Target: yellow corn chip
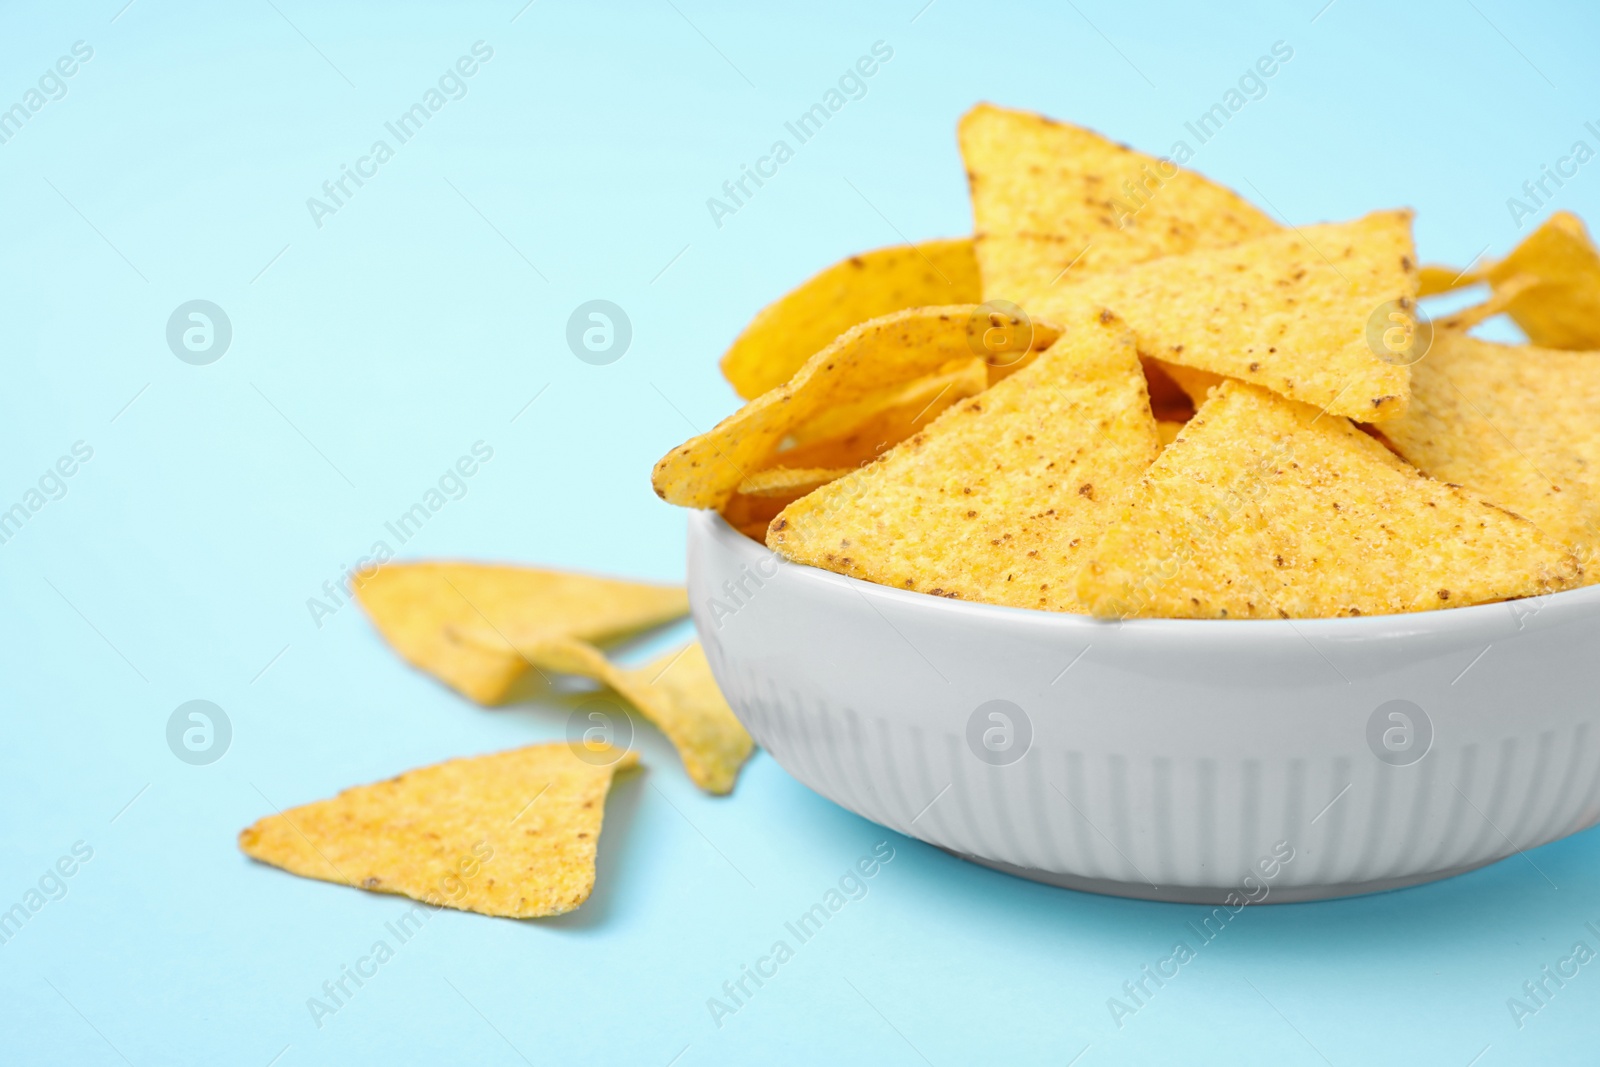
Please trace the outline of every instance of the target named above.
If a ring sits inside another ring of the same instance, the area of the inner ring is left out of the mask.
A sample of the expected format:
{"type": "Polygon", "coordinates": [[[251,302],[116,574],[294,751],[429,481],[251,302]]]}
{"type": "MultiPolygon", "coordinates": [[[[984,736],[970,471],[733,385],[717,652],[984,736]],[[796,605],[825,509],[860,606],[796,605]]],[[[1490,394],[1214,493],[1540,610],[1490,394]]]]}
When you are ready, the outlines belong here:
{"type": "Polygon", "coordinates": [[[1600,350],[1600,255],[1580,219],[1567,212],[1556,212],[1503,259],[1484,273],[1497,290],[1519,275],[1527,275],[1537,282],[1510,301],[1509,313],[1533,344],[1547,348],[1600,350]]]}
{"type": "Polygon", "coordinates": [[[613,771],[636,766],[637,753],[612,750],[613,759],[588,762],[563,743],[530,746],[496,754],[449,760],[266,817],[239,833],[239,846],[247,855],[298,875],[490,915],[519,918],[559,915],[577,908],[588,898],[594,884],[596,848],[613,771]]]}
{"type": "Polygon", "coordinates": [[[1005,298],[1033,311],[1029,298],[1048,289],[1064,275],[1116,268],[1166,256],[1230,244],[1276,231],[1276,223],[1238,195],[1174,164],[1116,144],[1089,130],[1028,113],[979,104],[962,118],[957,131],[970,185],[976,229],[975,243],[985,299],[1005,298]]]}
{"type": "Polygon", "coordinates": [[[764,543],[766,526],[785,506],[817,488],[848,473],[851,468],[818,468],[806,469],[768,468],[757,472],[744,481],[722,509],[723,516],[732,525],[764,543]]]}
{"type": "Polygon", "coordinates": [[[534,641],[518,649],[529,661],[544,671],[589,678],[614,690],[663,731],[677,749],[691,779],[703,790],[717,795],[731,792],[739,771],[753,749],[753,742],[726,702],[711,673],[702,647],[697,641],[638,670],[616,666],[592,645],[571,639],[551,638],[534,641]]]}
{"type": "Polygon", "coordinates": [[[492,704],[501,700],[528,667],[511,645],[546,633],[593,641],[613,640],[678,618],[688,611],[684,589],[529,568],[450,562],[390,563],[357,575],[353,583],[358,598],[382,635],[403,658],[480,704],[492,704]],[[464,623],[480,625],[503,638],[498,643],[463,642],[454,629],[464,623]]]}
{"type": "Polygon", "coordinates": [[[1178,421],[1166,420],[1157,420],[1157,427],[1160,444],[1164,447],[1172,443],[1182,431],[1186,423],[1178,421]]]}
{"type": "Polygon", "coordinates": [[[748,496],[737,492],[722,506],[721,513],[728,523],[758,540],[765,541],[765,526],[786,506],[802,494],[797,493],[791,496],[748,496]]]}
{"type": "Polygon", "coordinates": [[[1436,331],[1449,331],[1464,332],[1508,310],[1523,293],[1539,284],[1538,280],[1528,275],[1516,275],[1507,278],[1482,301],[1422,325],[1413,320],[1413,326],[1425,331],[1419,339],[1421,351],[1413,349],[1407,362],[1413,364],[1425,356],[1436,331]]]}
{"type": "Polygon", "coordinates": [[[1483,280],[1480,273],[1438,265],[1424,264],[1419,269],[1418,278],[1419,286],[1418,297],[1425,297],[1447,293],[1459,288],[1471,285],[1483,280]]]}
{"type": "Polygon", "coordinates": [[[829,267],[758,313],[721,359],[722,372],[741,397],[750,400],[784,383],[813,355],[854,325],[906,308],[976,303],[981,300],[977,269],[970,239],[960,238],[889,247],[857,255],[829,267]]]}
{"type": "Polygon", "coordinates": [[[808,434],[811,439],[774,454],[768,462],[789,467],[854,467],[870,460],[932,422],[943,410],[960,400],[980,393],[990,384],[984,360],[974,358],[962,362],[957,369],[939,372],[893,389],[875,398],[873,405],[855,412],[852,420],[837,427],[832,435],[819,437],[814,433],[818,425],[830,420],[835,411],[826,411],[789,434],[797,440],[808,434]]]}
{"type": "Polygon", "coordinates": [[[1496,344],[1453,331],[1440,331],[1427,357],[1413,367],[1412,406],[1404,417],[1384,423],[1379,430],[1407,460],[1431,477],[1465,486],[1532,521],[1546,533],[1569,546],[1585,565],[1585,581],[1600,579],[1593,557],[1600,512],[1592,481],[1600,474],[1600,437],[1594,430],[1600,407],[1600,354],[1496,344]]]}
{"type": "Polygon", "coordinates": [[[787,507],[769,527],[768,544],[790,559],[881,584],[969,600],[1061,611],[1081,610],[1068,582],[1083,539],[1091,542],[1118,491],[1135,482],[1157,454],[1159,442],[1140,367],[1127,326],[1108,312],[1074,322],[1054,345],[1024,369],[977,397],[950,408],[927,430],[895,447],[877,462],[819,489],[787,507]]]}
{"type": "Polygon", "coordinates": [[[747,496],[795,499],[848,473],[851,468],[806,468],[772,467],[757,471],[740,483],[738,492],[747,496]]]}
{"type": "Polygon", "coordinates": [[[1121,270],[1086,275],[1059,285],[1024,305],[1033,316],[1063,322],[1089,308],[1109,307],[1129,322],[1143,355],[1248,381],[1336,413],[1376,422],[1403,413],[1407,394],[1408,366],[1378,357],[1367,337],[1368,323],[1381,308],[1393,306],[1408,310],[1415,305],[1416,279],[1408,211],[1385,211],[1350,222],[1302,227],[1225,248],[1168,257],[1121,270]]]}
{"type": "MultiPolygon", "coordinates": [[[[751,472],[755,471],[793,427],[824,408],[933,372],[953,360],[963,360],[984,352],[988,317],[970,305],[909,309],[856,325],[808,360],[788,383],[755,399],[711,430],[672,450],[656,464],[652,480],[656,493],[671,504],[698,508],[719,508],[751,472]]],[[[1049,346],[1058,332],[1047,323],[1016,321],[1002,342],[989,349],[994,356],[1024,358],[1049,346]]]]}
{"type": "Polygon", "coordinates": [[[1406,612],[1471,604],[1559,590],[1577,583],[1580,568],[1571,553],[1532,524],[1461,488],[1426,478],[1346,420],[1232,380],[1221,385],[1126,498],[1076,578],[1077,593],[1098,615],[1204,618],[1293,618],[1406,612]]]}

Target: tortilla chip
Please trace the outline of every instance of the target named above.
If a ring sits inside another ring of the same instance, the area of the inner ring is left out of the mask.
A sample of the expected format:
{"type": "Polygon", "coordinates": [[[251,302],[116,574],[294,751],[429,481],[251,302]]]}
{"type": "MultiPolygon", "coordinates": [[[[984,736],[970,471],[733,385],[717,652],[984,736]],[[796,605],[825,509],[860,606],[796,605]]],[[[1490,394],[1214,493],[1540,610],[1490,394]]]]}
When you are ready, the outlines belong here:
{"type": "Polygon", "coordinates": [[[565,743],[535,745],[490,755],[449,760],[266,817],[239,833],[239,846],[248,856],[305,877],[405,896],[434,905],[504,917],[525,918],[564,914],[586,901],[594,885],[596,848],[602,825],[604,803],[615,771],[637,765],[636,752],[618,752],[616,761],[599,765],[579,759],[565,743]]]}
{"type": "Polygon", "coordinates": [[[721,359],[722,372],[741,397],[750,400],[786,382],[809,358],[847,330],[867,320],[908,308],[975,303],[982,299],[971,239],[958,238],[895,246],[864,253],[830,266],[758,313],[721,359]]]}
{"type": "Polygon", "coordinates": [[[1549,348],[1588,350],[1600,349],[1600,254],[1579,217],[1565,211],[1553,214],[1501,261],[1462,271],[1442,266],[1424,266],[1421,273],[1420,296],[1429,296],[1485,281],[1490,282],[1497,294],[1511,287],[1504,302],[1511,316],[1534,345],[1549,348]]]}
{"type": "Polygon", "coordinates": [[[1109,307],[1128,321],[1136,336],[1141,354],[1251,382],[1339,414],[1376,422],[1404,412],[1409,368],[1379,358],[1366,340],[1368,321],[1387,303],[1407,309],[1415,305],[1416,277],[1408,211],[1384,211],[1350,222],[1309,226],[1222,249],[1173,256],[1117,271],[1085,275],[1057,286],[1025,306],[1033,317],[1065,322],[1086,309],[1109,307]]]}
{"type": "Polygon", "coordinates": [[[830,468],[792,469],[777,467],[757,471],[746,480],[721,509],[722,516],[737,529],[752,528],[749,535],[764,541],[766,525],[788,504],[821,486],[849,472],[850,468],[830,468]],[[753,528],[760,525],[757,534],[753,528]]]}
{"type": "Polygon", "coordinates": [[[1577,584],[1580,568],[1571,553],[1532,524],[1463,489],[1428,479],[1347,421],[1234,380],[1221,385],[1121,505],[1075,581],[1078,594],[1099,615],[1198,618],[1301,618],[1421,611],[1550,592],[1577,584]]]}
{"type": "Polygon", "coordinates": [[[1165,420],[1157,420],[1158,437],[1162,447],[1171,444],[1182,431],[1186,423],[1181,421],[1165,420]]]}
{"type": "Polygon", "coordinates": [[[1580,219],[1568,212],[1556,212],[1507,256],[1483,272],[1497,291],[1518,275],[1526,275],[1538,281],[1510,301],[1509,313],[1534,345],[1546,348],[1590,350],[1600,349],[1600,255],[1580,219]]]}
{"type": "Polygon", "coordinates": [[[1496,344],[1453,331],[1438,332],[1428,357],[1412,368],[1412,407],[1404,417],[1384,423],[1380,431],[1404,458],[1432,477],[1465,486],[1528,519],[1553,538],[1567,545],[1585,566],[1585,582],[1600,580],[1600,567],[1594,564],[1600,502],[1593,491],[1600,472],[1600,437],[1593,432],[1600,407],[1600,354],[1496,344]]]}
{"type": "MultiPolygon", "coordinates": [[[[792,427],[827,407],[934,372],[953,360],[966,360],[980,353],[985,320],[979,307],[953,306],[910,309],[874,319],[852,328],[810,359],[788,383],[755,399],[711,430],[672,450],[657,463],[651,480],[658,495],[674,505],[699,508],[719,508],[747,476],[759,467],[792,427]]],[[[1024,358],[1049,346],[1059,331],[1038,321],[1018,327],[995,355],[1024,358]]]]}
{"type": "Polygon", "coordinates": [[[1510,316],[1535,345],[1552,349],[1600,349],[1600,255],[1578,216],[1567,211],[1558,211],[1505,258],[1487,273],[1496,290],[1518,275],[1530,275],[1539,282],[1510,301],[1510,316]]]}
{"type": "Polygon", "coordinates": [[[1480,273],[1438,265],[1424,264],[1419,269],[1418,280],[1419,285],[1418,297],[1424,297],[1438,295],[1478,283],[1483,280],[1480,273]]]}
{"type": "Polygon", "coordinates": [[[541,670],[587,678],[612,688],[658,727],[676,747],[691,779],[704,791],[721,795],[731,791],[739,772],[755,745],[724,699],[712,675],[702,647],[697,641],[644,667],[635,670],[616,666],[592,645],[571,639],[551,638],[521,646],[520,651],[541,670]]]}
{"type": "Polygon", "coordinates": [[[760,526],[760,535],[755,539],[764,540],[766,526],[785,506],[815,489],[848,473],[852,468],[817,468],[795,469],[776,467],[757,471],[744,481],[722,509],[723,517],[737,528],[760,526]]]}
{"type": "Polygon", "coordinates": [[[771,467],[756,472],[739,484],[738,492],[745,495],[772,498],[784,497],[794,499],[849,473],[850,468],[805,468],[771,467]]]}
{"type": "Polygon", "coordinates": [[[1064,276],[1123,267],[1170,255],[1223,246],[1274,232],[1278,227],[1269,217],[1234,193],[1176,165],[1111,142],[1095,132],[1029,113],[980,104],[961,118],[958,135],[968,175],[975,221],[975,243],[985,299],[1005,298],[1031,310],[1030,300],[1064,276]]]}
{"type": "Polygon", "coordinates": [[[528,667],[511,645],[547,633],[590,641],[610,641],[675,619],[688,613],[687,594],[680,588],[529,568],[452,562],[387,563],[357,575],[353,582],[356,596],[385,640],[406,660],[480,704],[499,703],[528,667]],[[455,631],[461,624],[479,624],[504,638],[497,642],[464,642],[455,631]]]}
{"type": "Polygon", "coordinates": [[[768,544],[789,559],[881,584],[962,599],[1059,611],[1082,611],[1067,582],[1084,541],[1091,542],[1118,492],[1138,479],[1160,448],[1140,366],[1127,326],[1108,312],[1074,323],[1053,346],[1023,370],[979,396],[952,407],[924,432],[895,447],[876,463],[845,476],[788,506],[769,527],[768,544]]]}
{"type": "Polygon", "coordinates": [[[771,456],[768,462],[789,467],[855,467],[871,460],[932,422],[943,410],[962,399],[982,392],[990,384],[984,360],[973,358],[960,362],[955,369],[939,372],[876,395],[872,406],[845,405],[855,409],[843,425],[834,417],[836,428],[832,435],[818,437],[815,430],[839,409],[825,411],[790,433],[795,440],[809,434],[810,439],[771,456]]]}

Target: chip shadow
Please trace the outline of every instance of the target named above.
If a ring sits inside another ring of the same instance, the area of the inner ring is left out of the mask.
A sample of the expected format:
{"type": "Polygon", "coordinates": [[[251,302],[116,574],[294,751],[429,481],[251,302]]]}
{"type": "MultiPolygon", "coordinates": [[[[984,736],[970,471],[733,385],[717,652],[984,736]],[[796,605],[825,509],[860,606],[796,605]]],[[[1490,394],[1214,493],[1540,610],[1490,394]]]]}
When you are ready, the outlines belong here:
{"type": "Polygon", "coordinates": [[[584,931],[604,924],[609,917],[618,892],[628,889],[626,842],[636,818],[647,783],[645,779],[648,769],[642,762],[637,768],[619,773],[614,779],[606,801],[604,818],[597,848],[595,885],[589,899],[577,909],[562,915],[520,921],[530,925],[576,931],[584,931]]]}

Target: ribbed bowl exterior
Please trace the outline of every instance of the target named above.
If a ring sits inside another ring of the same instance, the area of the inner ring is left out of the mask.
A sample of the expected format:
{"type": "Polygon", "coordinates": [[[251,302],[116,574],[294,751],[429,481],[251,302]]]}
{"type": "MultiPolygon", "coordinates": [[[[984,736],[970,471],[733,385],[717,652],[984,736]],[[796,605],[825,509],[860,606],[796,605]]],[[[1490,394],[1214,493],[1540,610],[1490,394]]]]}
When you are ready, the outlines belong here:
{"type": "Polygon", "coordinates": [[[1269,900],[1300,900],[1387,888],[1459,872],[1571,834],[1600,820],[1600,587],[1533,600],[1403,616],[1294,621],[1142,620],[1124,623],[971,604],[881,587],[785,562],[709,513],[696,513],[690,525],[689,584],[692,611],[719,685],[755,740],[807,787],[866,818],[937,846],[1041,880],[1157,899],[1222,901],[1231,892],[1267,884],[1269,900]],[[984,744],[985,731],[999,727],[1000,752],[984,744]]]}

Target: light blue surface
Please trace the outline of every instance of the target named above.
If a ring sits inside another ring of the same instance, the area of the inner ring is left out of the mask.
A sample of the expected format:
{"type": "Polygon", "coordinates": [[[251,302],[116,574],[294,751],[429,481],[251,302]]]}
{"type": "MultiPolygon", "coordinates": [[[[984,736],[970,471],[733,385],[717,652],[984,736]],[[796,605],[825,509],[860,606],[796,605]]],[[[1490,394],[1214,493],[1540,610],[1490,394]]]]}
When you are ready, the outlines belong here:
{"type": "MultiPolygon", "coordinates": [[[[714,360],[758,306],[850,251],[971,228],[953,123],[977,99],[1042,110],[1160,153],[1278,40],[1295,54],[1192,163],[1298,223],[1414,204],[1422,259],[1460,263],[1518,239],[1505,201],[1599,122],[1595,11],[1481,0],[1402,11],[1370,0],[1261,5],[1227,15],[1181,3],[1141,12],[1096,0],[1044,10],[961,3],[805,4],[778,15],[700,0],[653,0],[602,13],[580,4],[366,5],[337,11],[299,0],[212,5],[112,1],[0,13],[0,108],[17,101],[78,40],[94,54],[0,151],[0,508],[11,506],[80,440],[94,453],[0,551],[0,908],[11,906],[80,840],[94,853],[0,950],[0,1061],[7,1063],[802,1063],[1594,1063],[1600,974],[1588,965],[1519,1029],[1506,1002],[1600,924],[1600,839],[1593,831],[1440,885],[1341,903],[1249,909],[1119,1029],[1106,1001],[1172,948],[1198,909],[1086,896],[1011,880],[881,830],[816,797],[759,754],[729,800],[698,795],[659,736],[640,736],[649,772],[619,786],[610,803],[595,898],[565,920],[523,923],[441,912],[318,1028],[306,1001],[372,949],[404,902],[292,877],[244,859],[233,835],[263,813],[428,762],[561,736],[565,703],[482,712],[401,665],[351,606],[314,623],[306,601],[359,557],[477,441],[494,454],[401,553],[509,559],[668,580],[682,577],[684,516],[653,498],[646,477],[657,455],[734,407],[714,360]],[[860,857],[888,839],[895,859],[720,1029],[706,1004],[860,857]],[[705,202],[880,40],[894,58],[736,214],[714,226],[705,202]],[[493,59],[319,229],[305,205],[478,40],[493,59]],[[209,767],[180,763],[164,740],[169,714],[191,698],[217,702],[234,725],[230,750],[209,767]],[[172,309],[193,298],[215,301],[233,322],[232,347],[208,367],[175,359],[163,336],[172,309]],[[564,342],[569,312],[596,297],[626,308],[635,338],[619,363],[591,367],[564,342]]],[[[1554,203],[1600,219],[1600,162],[1590,162],[1554,203]]]]}

